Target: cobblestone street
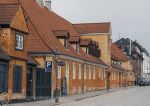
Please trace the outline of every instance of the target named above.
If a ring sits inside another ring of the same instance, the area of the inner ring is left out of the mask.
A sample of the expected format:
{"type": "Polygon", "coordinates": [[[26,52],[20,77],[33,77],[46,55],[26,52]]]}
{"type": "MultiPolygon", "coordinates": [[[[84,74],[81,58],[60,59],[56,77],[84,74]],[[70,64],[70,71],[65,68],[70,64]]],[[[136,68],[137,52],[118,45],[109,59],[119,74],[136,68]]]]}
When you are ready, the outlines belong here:
{"type": "Polygon", "coordinates": [[[61,105],[59,106],[150,106],[150,99],[149,101],[150,93],[150,87],[135,87],[137,88],[126,89],[128,90],[123,90],[116,92],[111,93],[100,96],[95,97],[86,99],[79,101],[74,101],[74,102],[61,105]]]}
{"type": "MultiPolygon", "coordinates": [[[[150,106],[150,100],[149,102],[150,92],[150,87],[133,87],[135,88],[124,89],[126,90],[121,90],[114,92],[109,93],[98,96],[88,98],[84,99],[82,98],[77,100],[77,97],[73,97],[76,99],[74,102],[73,98],[66,98],[68,99],[60,98],[65,100],[63,101],[65,102],[59,103],[61,104],[57,106],[60,106],[92,106],[150,106]]],[[[50,106],[54,105],[54,101],[46,100],[42,100],[44,101],[30,102],[14,104],[10,104],[10,106],[50,106]]]]}

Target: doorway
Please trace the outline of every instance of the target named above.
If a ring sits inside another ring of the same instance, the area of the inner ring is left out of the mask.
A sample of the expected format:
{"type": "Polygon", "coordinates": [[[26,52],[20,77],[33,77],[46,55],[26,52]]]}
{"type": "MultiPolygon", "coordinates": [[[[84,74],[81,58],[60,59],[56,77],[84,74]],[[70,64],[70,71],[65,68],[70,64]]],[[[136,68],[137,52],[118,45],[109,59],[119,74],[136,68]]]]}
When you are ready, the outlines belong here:
{"type": "Polygon", "coordinates": [[[33,96],[33,68],[28,68],[27,71],[27,88],[26,93],[28,98],[32,98],[33,96]]]}

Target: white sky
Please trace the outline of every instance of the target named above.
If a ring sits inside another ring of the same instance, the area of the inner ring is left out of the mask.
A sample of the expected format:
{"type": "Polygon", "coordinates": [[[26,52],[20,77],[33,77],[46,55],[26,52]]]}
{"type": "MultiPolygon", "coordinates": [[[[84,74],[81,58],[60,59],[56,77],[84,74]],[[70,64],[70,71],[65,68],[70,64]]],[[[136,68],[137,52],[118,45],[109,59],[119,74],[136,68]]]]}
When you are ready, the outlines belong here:
{"type": "Polygon", "coordinates": [[[123,36],[129,37],[129,34],[133,40],[137,39],[136,40],[143,45],[146,49],[150,51],[150,4],[150,0],[52,0],[52,10],[54,11],[61,16],[73,23],[83,23],[102,22],[110,22],[112,23],[113,39],[115,41],[121,37],[125,37],[123,36]]]}

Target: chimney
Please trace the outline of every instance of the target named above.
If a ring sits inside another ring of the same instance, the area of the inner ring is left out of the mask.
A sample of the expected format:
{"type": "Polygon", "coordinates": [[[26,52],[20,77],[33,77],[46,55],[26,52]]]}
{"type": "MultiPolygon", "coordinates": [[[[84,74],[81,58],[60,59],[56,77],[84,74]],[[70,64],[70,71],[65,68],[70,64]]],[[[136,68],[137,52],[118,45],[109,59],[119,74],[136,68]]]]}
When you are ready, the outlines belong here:
{"type": "Polygon", "coordinates": [[[43,0],[43,5],[48,8],[49,11],[51,11],[51,0],[43,0]]]}
{"type": "Polygon", "coordinates": [[[41,6],[43,6],[43,0],[34,0],[41,6]]]}

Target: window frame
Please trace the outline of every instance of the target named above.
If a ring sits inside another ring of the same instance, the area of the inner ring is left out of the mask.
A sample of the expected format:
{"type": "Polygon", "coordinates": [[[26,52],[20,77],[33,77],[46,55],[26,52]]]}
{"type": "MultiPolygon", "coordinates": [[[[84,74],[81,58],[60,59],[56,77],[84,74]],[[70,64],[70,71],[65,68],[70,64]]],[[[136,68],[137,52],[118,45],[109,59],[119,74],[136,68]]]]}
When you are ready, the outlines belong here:
{"type": "Polygon", "coordinates": [[[76,64],[74,62],[72,67],[73,69],[72,76],[73,74],[72,78],[75,79],[76,79],[76,64]]]}
{"type": "Polygon", "coordinates": [[[88,67],[89,75],[89,79],[91,79],[91,69],[89,65],[88,67]]]}
{"type": "Polygon", "coordinates": [[[86,65],[84,65],[84,78],[86,81],[86,65]]]}
{"type": "Polygon", "coordinates": [[[95,81],[96,77],[96,66],[93,66],[93,78],[95,81]]]}
{"type": "Polygon", "coordinates": [[[79,76],[79,79],[82,79],[82,71],[81,64],[79,64],[79,68],[78,72],[79,76]]]}
{"type": "Polygon", "coordinates": [[[15,50],[24,50],[24,34],[21,32],[16,32],[15,35],[15,50]],[[17,35],[18,37],[18,42],[17,39],[17,35]],[[22,38],[22,42],[21,44],[21,40],[22,38]],[[23,46],[20,46],[21,45],[23,46]]]}
{"type": "Polygon", "coordinates": [[[58,66],[58,74],[57,78],[60,79],[61,79],[61,71],[62,67],[60,66],[58,66]]]}

